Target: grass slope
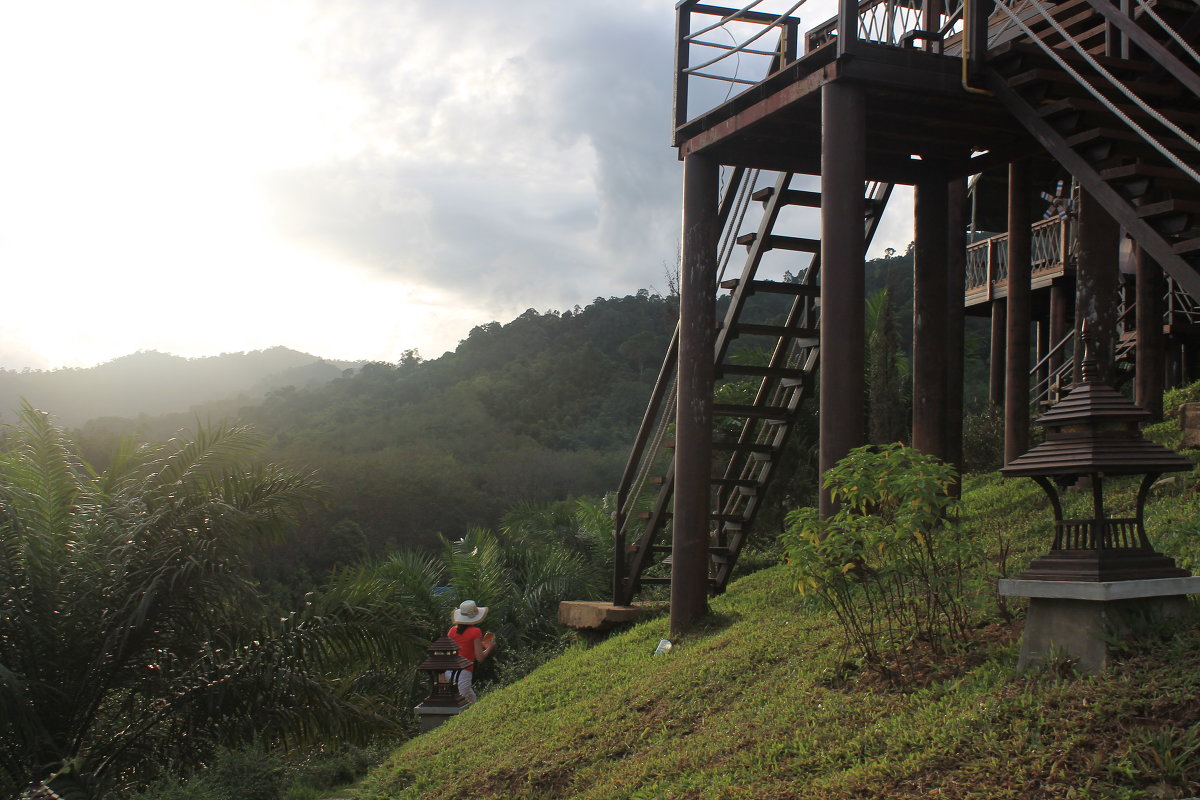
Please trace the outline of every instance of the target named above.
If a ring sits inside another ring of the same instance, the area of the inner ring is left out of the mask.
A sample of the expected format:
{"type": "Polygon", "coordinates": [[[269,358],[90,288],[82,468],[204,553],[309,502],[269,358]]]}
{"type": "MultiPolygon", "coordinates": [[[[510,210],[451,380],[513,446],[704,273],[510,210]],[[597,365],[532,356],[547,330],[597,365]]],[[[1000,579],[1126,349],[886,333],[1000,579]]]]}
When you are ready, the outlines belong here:
{"type": "MultiPolygon", "coordinates": [[[[997,574],[1015,572],[1046,545],[1049,512],[1032,482],[983,477],[968,484],[965,519],[996,555],[992,570],[980,573],[980,626],[977,639],[957,654],[928,661],[928,670],[898,690],[855,670],[832,617],[794,592],[786,565],[746,576],[713,602],[711,620],[661,657],[652,653],[669,628],[665,617],[647,621],[592,648],[577,646],[514,685],[491,693],[455,720],[406,744],[358,787],[358,800],[465,798],[755,798],[1181,798],[1200,792],[1200,618],[1155,626],[1127,645],[1117,665],[1102,677],[1077,677],[1066,664],[1027,674],[1016,673],[1021,609],[1000,607],[992,589],[997,574]]],[[[1150,530],[1161,548],[1197,570],[1198,507],[1194,476],[1166,485],[1149,512],[1150,530]]]]}

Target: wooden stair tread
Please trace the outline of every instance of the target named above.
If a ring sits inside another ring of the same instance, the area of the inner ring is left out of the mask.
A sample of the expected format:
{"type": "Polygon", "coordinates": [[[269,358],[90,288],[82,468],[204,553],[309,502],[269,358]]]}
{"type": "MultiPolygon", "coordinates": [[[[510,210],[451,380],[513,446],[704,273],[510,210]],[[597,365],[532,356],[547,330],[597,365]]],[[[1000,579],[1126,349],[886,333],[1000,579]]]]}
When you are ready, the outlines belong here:
{"type": "MultiPolygon", "coordinates": [[[[1006,79],[1009,85],[1015,88],[1043,83],[1071,87],[1081,92],[1086,91],[1070,74],[1056,67],[1045,66],[1028,69],[1006,79]]],[[[1176,86],[1162,83],[1139,81],[1125,81],[1125,86],[1138,95],[1148,95],[1163,99],[1170,99],[1180,96],[1180,89],[1176,86]]],[[[1096,86],[1102,93],[1112,87],[1096,86]]]]}
{"type": "Polygon", "coordinates": [[[807,374],[804,370],[797,368],[777,367],[753,365],[731,364],[723,364],[718,367],[717,371],[720,376],[729,375],[738,375],[768,378],[802,378],[807,374]]]}
{"type": "Polygon", "coordinates": [[[751,335],[759,335],[796,338],[811,338],[819,341],[819,332],[817,328],[803,327],[805,328],[739,322],[734,325],[734,329],[737,333],[751,335]]]}
{"type": "MultiPolygon", "coordinates": [[[[1079,97],[1071,96],[1052,101],[1039,107],[1037,112],[1047,119],[1067,112],[1096,113],[1111,117],[1112,112],[1106,105],[1090,97],[1079,97]]],[[[1164,117],[1180,126],[1200,126],[1200,112],[1177,109],[1161,109],[1154,109],[1164,117]]],[[[1153,119],[1152,115],[1143,110],[1140,106],[1130,103],[1113,103],[1116,108],[1134,119],[1153,119]]]]}
{"type": "MultiPolygon", "coordinates": [[[[747,294],[761,292],[797,296],[819,296],[819,286],[808,284],[766,280],[753,280],[745,283],[743,292],[747,294]]],[[[743,284],[740,278],[726,279],[720,283],[721,289],[734,290],[743,284]]]]}
{"type": "Polygon", "coordinates": [[[761,406],[730,404],[714,404],[712,410],[713,416],[726,416],[770,420],[776,419],[781,420],[791,419],[792,414],[791,410],[785,407],[773,406],[761,406]]]}

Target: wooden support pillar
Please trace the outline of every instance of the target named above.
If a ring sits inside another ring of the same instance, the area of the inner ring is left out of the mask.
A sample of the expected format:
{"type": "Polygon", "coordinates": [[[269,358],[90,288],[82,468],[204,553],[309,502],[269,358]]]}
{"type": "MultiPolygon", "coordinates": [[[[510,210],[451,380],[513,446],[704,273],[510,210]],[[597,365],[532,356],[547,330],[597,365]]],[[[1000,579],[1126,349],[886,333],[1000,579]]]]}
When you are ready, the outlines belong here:
{"type": "MultiPolygon", "coordinates": [[[[949,182],[948,193],[947,253],[946,403],[948,412],[945,417],[946,460],[954,465],[961,476],[963,466],[963,412],[965,345],[965,306],[963,301],[965,287],[968,210],[966,178],[957,178],[949,182]]],[[[961,482],[954,491],[961,492],[961,482]]]]}
{"type": "Polygon", "coordinates": [[[1161,267],[1141,248],[1135,245],[1134,251],[1136,284],[1135,309],[1136,316],[1135,385],[1135,402],[1152,414],[1156,420],[1162,420],[1166,370],[1165,338],[1163,328],[1164,298],[1166,283],[1161,267]]]}
{"type": "Polygon", "coordinates": [[[944,421],[947,413],[947,292],[948,226],[948,183],[943,175],[916,184],[914,188],[915,222],[913,342],[912,368],[913,380],[912,444],[915,448],[940,459],[947,458],[944,421]]]}
{"type": "MultiPolygon", "coordinates": [[[[1049,336],[1051,349],[1055,348],[1066,336],[1071,327],[1068,312],[1070,296],[1067,287],[1061,283],[1055,283],[1050,287],[1049,308],[1049,336]]],[[[1065,348],[1056,351],[1049,360],[1049,373],[1052,377],[1062,366],[1068,353],[1065,348]]]]}
{"type": "MultiPolygon", "coordinates": [[[[1119,257],[1120,229],[1099,203],[1088,192],[1081,192],[1078,214],[1078,249],[1076,279],[1076,333],[1086,324],[1095,346],[1093,352],[1108,384],[1115,383],[1114,355],[1117,335],[1120,288],[1119,257]]],[[[1083,344],[1081,337],[1077,335],[1075,343],[1075,383],[1081,382],[1083,344]]]]}
{"type": "Polygon", "coordinates": [[[1005,389],[1007,318],[1007,298],[1001,298],[992,300],[989,359],[989,398],[991,405],[998,408],[1003,406],[1005,401],[1005,389]]]}
{"type": "Polygon", "coordinates": [[[712,413],[714,378],[714,344],[716,321],[716,277],[719,234],[718,215],[718,164],[704,155],[688,155],[684,161],[683,225],[680,285],[680,320],[672,558],[670,610],[672,636],[678,636],[707,613],[708,553],[712,448],[712,413]]]}
{"type": "Polygon", "coordinates": [[[1008,212],[1008,291],[1006,337],[1005,430],[1004,460],[1006,464],[1023,454],[1029,448],[1030,404],[1029,372],[1030,368],[1031,260],[1030,165],[1028,161],[1016,161],[1009,165],[1008,212]]]}
{"type": "MultiPolygon", "coordinates": [[[[821,197],[821,264],[819,466],[821,477],[852,449],[865,443],[865,278],[864,270],[865,164],[865,103],[861,86],[836,80],[822,86],[821,197]]],[[[837,508],[823,488],[820,494],[820,513],[825,518],[837,508]]],[[[842,0],[843,7],[854,3],[842,0]]]]}
{"type": "Polygon", "coordinates": [[[1047,356],[1050,348],[1049,339],[1049,321],[1040,319],[1035,322],[1035,348],[1034,363],[1042,365],[1035,375],[1031,375],[1031,380],[1037,383],[1048,382],[1049,374],[1047,368],[1047,356]]]}

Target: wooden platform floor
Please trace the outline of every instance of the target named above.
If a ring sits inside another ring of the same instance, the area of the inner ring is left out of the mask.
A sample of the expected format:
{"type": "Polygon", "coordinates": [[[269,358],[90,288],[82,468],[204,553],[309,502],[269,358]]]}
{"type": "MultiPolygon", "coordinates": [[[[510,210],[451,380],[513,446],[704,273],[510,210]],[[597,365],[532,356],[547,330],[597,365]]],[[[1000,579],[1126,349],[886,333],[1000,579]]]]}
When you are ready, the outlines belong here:
{"type": "Polygon", "coordinates": [[[709,153],[721,164],[820,175],[821,87],[832,81],[850,81],[865,88],[867,122],[867,179],[911,185],[935,173],[956,176],[978,173],[991,166],[1007,163],[1012,155],[1037,150],[1031,137],[994,97],[963,88],[960,58],[908,48],[860,42],[848,53],[836,58],[832,43],[810,53],[754,87],[679,127],[674,138],[682,156],[697,152],[709,153]]]}

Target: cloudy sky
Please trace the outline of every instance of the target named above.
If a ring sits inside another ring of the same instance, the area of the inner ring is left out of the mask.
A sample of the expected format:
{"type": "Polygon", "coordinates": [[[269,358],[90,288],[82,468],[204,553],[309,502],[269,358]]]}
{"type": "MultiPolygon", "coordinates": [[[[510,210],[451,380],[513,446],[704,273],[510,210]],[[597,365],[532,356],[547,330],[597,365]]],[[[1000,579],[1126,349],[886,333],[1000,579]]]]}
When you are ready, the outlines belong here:
{"type": "MultiPolygon", "coordinates": [[[[645,287],[662,289],[678,245],[680,167],[669,144],[674,14],[671,0],[203,0],[0,0],[0,255],[6,300],[0,322],[0,368],[86,366],[146,348],[194,357],[282,345],[332,358],[393,360],[410,347],[431,358],[456,345],[476,324],[509,320],[527,308],[562,309],[645,287]]],[[[906,220],[878,240],[871,251],[907,243],[906,220]]],[[[829,16],[822,10],[803,17],[814,24],[829,16]]]]}

